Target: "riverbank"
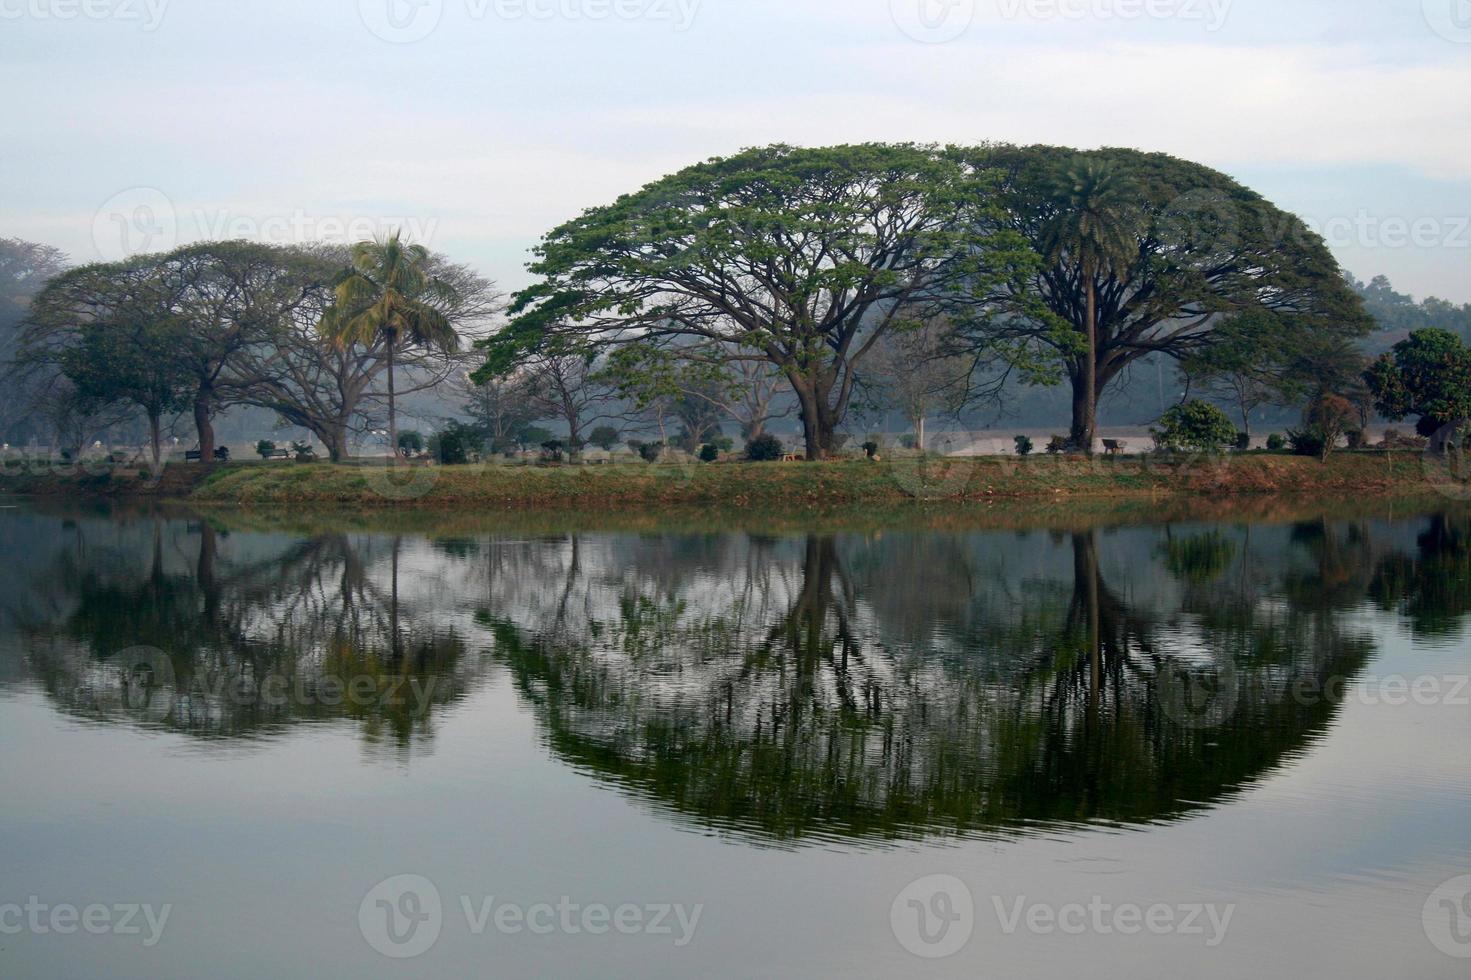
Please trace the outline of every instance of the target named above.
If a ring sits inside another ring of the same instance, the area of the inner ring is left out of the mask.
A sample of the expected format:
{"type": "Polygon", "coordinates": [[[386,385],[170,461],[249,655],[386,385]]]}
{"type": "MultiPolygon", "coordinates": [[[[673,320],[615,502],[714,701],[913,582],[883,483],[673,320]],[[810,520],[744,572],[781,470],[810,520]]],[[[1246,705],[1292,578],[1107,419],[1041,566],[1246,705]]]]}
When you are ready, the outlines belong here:
{"type": "Polygon", "coordinates": [[[899,506],[918,501],[1145,499],[1284,495],[1359,496],[1434,492],[1418,453],[1340,453],[1325,461],[1263,452],[1214,458],[1121,457],[1095,459],[1032,457],[898,459],[884,462],[842,461],[829,463],[546,466],[391,467],[385,464],[242,463],[219,466],[171,466],[154,480],[134,471],[113,469],[89,473],[10,470],[0,475],[0,492],[43,497],[144,498],[213,504],[350,506],[356,508],[463,508],[519,510],[687,506],[766,510],[797,507],[899,506]]]}

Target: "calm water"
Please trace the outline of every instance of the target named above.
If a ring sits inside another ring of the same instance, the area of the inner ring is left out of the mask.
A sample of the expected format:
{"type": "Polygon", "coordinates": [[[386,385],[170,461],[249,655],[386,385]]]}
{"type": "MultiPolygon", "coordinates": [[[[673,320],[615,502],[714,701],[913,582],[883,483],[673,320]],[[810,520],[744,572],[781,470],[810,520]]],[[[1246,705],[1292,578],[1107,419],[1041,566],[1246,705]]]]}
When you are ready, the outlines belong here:
{"type": "Polygon", "coordinates": [[[1464,978],[1470,974],[1471,826],[1471,515],[1396,513],[1172,524],[1118,523],[896,531],[636,533],[425,520],[400,534],[363,531],[348,521],[0,509],[0,977],[788,976],[1464,978]]]}

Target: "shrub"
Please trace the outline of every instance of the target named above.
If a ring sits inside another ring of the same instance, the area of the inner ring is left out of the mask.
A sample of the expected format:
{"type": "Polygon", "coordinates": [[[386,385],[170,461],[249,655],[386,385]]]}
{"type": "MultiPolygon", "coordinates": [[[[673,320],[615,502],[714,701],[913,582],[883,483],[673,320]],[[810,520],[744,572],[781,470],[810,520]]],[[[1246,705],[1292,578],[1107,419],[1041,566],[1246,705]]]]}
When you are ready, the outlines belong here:
{"type": "Polygon", "coordinates": [[[1244,452],[1249,451],[1251,447],[1251,437],[1247,432],[1241,431],[1237,433],[1234,447],[1237,451],[1244,452]]]}
{"type": "Polygon", "coordinates": [[[1362,450],[1368,448],[1368,434],[1362,429],[1356,428],[1350,430],[1347,435],[1347,442],[1349,450],[1362,450]]]}
{"type": "Polygon", "coordinates": [[[1325,460],[1336,447],[1341,438],[1359,428],[1357,424],[1357,413],[1352,403],[1339,395],[1326,395],[1313,403],[1308,412],[1308,430],[1320,440],[1320,457],[1325,460]]]}
{"type": "Polygon", "coordinates": [[[1237,431],[1231,419],[1218,408],[1200,400],[1195,400],[1170,408],[1161,418],[1163,428],[1160,434],[1161,448],[1174,451],[1180,450],[1205,453],[1218,453],[1236,442],[1237,431]]]}
{"type": "Polygon", "coordinates": [[[869,440],[864,443],[862,447],[867,457],[871,459],[878,457],[881,449],[880,443],[873,440],[869,440]]]}
{"type": "Polygon", "coordinates": [[[425,446],[424,436],[417,431],[410,430],[398,433],[398,448],[403,455],[422,452],[425,446]]]}
{"type": "Polygon", "coordinates": [[[262,440],[257,442],[255,449],[258,455],[263,459],[269,459],[276,451],[276,443],[270,440],[262,440]]]}
{"type": "Polygon", "coordinates": [[[481,442],[477,429],[458,422],[452,422],[441,432],[430,439],[430,448],[437,460],[443,465],[464,465],[470,463],[472,452],[477,451],[481,442]]]}
{"type": "Polygon", "coordinates": [[[1031,455],[1034,451],[1035,445],[1033,441],[1030,437],[1023,435],[1016,435],[1014,439],[1016,450],[1016,454],[1023,457],[1031,455]]]}
{"type": "Polygon", "coordinates": [[[293,441],[292,446],[292,451],[297,462],[310,462],[316,460],[316,455],[309,442],[301,441],[293,441]]]}
{"type": "Polygon", "coordinates": [[[1300,456],[1320,457],[1324,455],[1325,440],[1321,432],[1309,426],[1301,430],[1289,429],[1287,435],[1293,454],[1300,456]]]}
{"type": "Polygon", "coordinates": [[[606,452],[610,452],[620,439],[620,435],[617,429],[606,425],[595,428],[590,435],[588,443],[606,452]]]}
{"type": "Polygon", "coordinates": [[[561,440],[552,439],[543,443],[541,447],[541,452],[543,462],[552,463],[561,463],[564,457],[565,445],[561,440]]]}
{"type": "Polygon", "coordinates": [[[912,434],[906,434],[900,438],[900,445],[905,449],[910,450],[914,450],[918,448],[918,439],[916,435],[912,434]]]}
{"type": "Polygon", "coordinates": [[[701,447],[699,455],[700,460],[707,463],[713,463],[718,461],[720,457],[720,450],[716,445],[706,444],[701,447]]]}
{"type": "Polygon", "coordinates": [[[1267,438],[1267,449],[1273,452],[1282,452],[1287,446],[1287,439],[1282,434],[1274,433],[1267,438]]]}
{"type": "Polygon", "coordinates": [[[1068,447],[1068,441],[1066,437],[1058,435],[1053,435],[1050,440],[1046,448],[1047,455],[1058,455],[1064,453],[1068,447]]]}
{"type": "Polygon", "coordinates": [[[747,443],[745,453],[748,460],[756,462],[780,461],[786,453],[781,440],[774,436],[767,434],[758,437],[747,443]]]}
{"type": "Polygon", "coordinates": [[[638,450],[640,457],[645,461],[649,463],[657,463],[664,455],[666,448],[665,442],[655,442],[641,444],[638,450]]]}

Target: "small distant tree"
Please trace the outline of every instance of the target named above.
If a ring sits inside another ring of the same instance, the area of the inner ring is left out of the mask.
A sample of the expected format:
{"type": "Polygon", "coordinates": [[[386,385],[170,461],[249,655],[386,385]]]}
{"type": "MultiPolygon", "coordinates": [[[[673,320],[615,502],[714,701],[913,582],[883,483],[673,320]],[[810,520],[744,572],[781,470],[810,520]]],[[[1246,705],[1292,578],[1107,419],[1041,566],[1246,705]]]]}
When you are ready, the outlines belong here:
{"type": "Polygon", "coordinates": [[[1325,461],[1347,434],[1357,428],[1358,412],[1352,402],[1339,395],[1327,395],[1315,401],[1307,413],[1308,433],[1320,441],[1320,458],[1325,461]]]}
{"type": "Polygon", "coordinates": [[[1031,455],[1034,451],[1035,446],[1033,441],[1030,437],[1023,435],[1019,435],[1014,438],[1017,455],[1025,457],[1031,455]]]}
{"type": "Polygon", "coordinates": [[[616,428],[604,425],[593,429],[588,441],[592,445],[606,452],[611,452],[613,448],[620,441],[620,434],[616,428]]]}
{"type": "Polygon", "coordinates": [[[1267,450],[1274,452],[1280,452],[1287,448],[1287,440],[1285,436],[1279,433],[1272,433],[1267,440],[1267,450]]]}
{"type": "Polygon", "coordinates": [[[1218,408],[1204,401],[1195,400],[1170,408],[1161,418],[1160,444],[1162,448],[1215,454],[1234,444],[1237,431],[1231,419],[1218,408]]]}
{"type": "Polygon", "coordinates": [[[720,451],[718,447],[709,443],[701,447],[699,457],[703,462],[710,463],[718,462],[720,455],[720,451]]]}
{"type": "Polygon", "coordinates": [[[276,451],[276,444],[273,440],[258,440],[255,448],[257,453],[263,460],[267,460],[273,456],[276,451]]]}
{"type": "Polygon", "coordinates": [[[1431,329],[1416,332],[1382,357],[1364,375],[1373,396],[1377,410],[1390,420],[1398,421],[1410,416],[1418,416],[1417,431],[1425,437],[1439,436],[1441,444],[1433,447],[1438,452],[1444,451],[1447,438],[1464,429],[1471,418],[1471,350],[1456,335],[1444,330],[1431,329]]]}
{"type": "Polygon", "coordinates": [[[424,437],[418,431],[408,430],[399,433],[397,447],[401,454],[405,455],[422,452],[425,445],[424,437]]]}

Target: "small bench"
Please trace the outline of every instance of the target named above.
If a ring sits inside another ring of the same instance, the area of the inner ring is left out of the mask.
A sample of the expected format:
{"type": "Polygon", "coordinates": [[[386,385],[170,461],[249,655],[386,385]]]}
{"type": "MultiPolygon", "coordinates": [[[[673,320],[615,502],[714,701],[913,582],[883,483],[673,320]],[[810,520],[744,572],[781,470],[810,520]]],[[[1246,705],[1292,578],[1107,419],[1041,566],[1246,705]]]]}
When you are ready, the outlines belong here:
{"type": "Polygon", "coordinates": [[[1112,456],[1120,455],[1124,453],[1127,447],[1127,443],[1119,440],[1104,439],[1102,443],[1106,454],[1112,456]]]}
{"type": "MultiPolygon", "coordinates": [[[[228,462],[230,458],[230,450],[226,446],[221,446],[214,450],[213,455],[215,460],[223,462],[228,462]]],[[[186,462],[192,462],[201,461],[202,457],[202,453],[197,449],[187,450],[185,456],[186,462]]]]}

